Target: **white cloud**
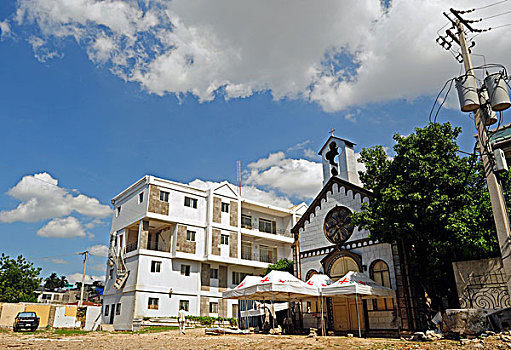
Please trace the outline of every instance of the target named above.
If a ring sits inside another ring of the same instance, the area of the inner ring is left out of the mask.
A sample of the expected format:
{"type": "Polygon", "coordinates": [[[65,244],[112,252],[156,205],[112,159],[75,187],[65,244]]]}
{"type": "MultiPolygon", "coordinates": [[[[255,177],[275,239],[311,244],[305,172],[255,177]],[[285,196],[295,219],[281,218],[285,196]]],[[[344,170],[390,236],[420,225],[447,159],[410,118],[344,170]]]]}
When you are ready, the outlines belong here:
{"type": "Polygon", "coordinates": [[[90,269],[97,271],[104,272],[106,272],[106,267],[104,263],[102,264],[98,264],[92,265],[91,264],[90,269]]]}
{"type": "Polygon", "coordinates": [[[315,197],[322,187],[322,167],[320,163],[314,162],[304,159],[293,159],[287,158],[283,152],[278,152],[269,155],[267,158],[262,158],[252,163],[248,164],[248,169],[245,175],[245,184],[274,189],[286,195],[295,197],[302,200],[309,199],[315,197]]]}
{"type": "Polygon", "coordinates": [[[318,155],[315,151],[310,148],[306,148],[308,149],[304,149],[304,156],[309,159],[318,159],[318,155]]]}
{"type": "Polygon", "coordinates": [[[254,186],[242,186],[242,194],[245,198],[262,203],[270,204],[278,207],[285,208],[289,208],[294,205],[287,197],[278,195],[272,190],[266,190],[266,191],[259,189],[254,186]]]}
{"type": "Polygon", "coordinates": [[[104,257],[107,257],[109,248],[105,245],[95,245],[85,249],[92,255],[104,257]]]}
{"type": "Polygon", "coordinates": [[[44,237],[64,238],[79,237],[85,237],[85,232],[79,221],[75,218],[70,216],[65,218],[56,218],[51,220],[47,224],[37,231],[37,235],[44,237]]]}
{"type": "Polygon", "coordinates": [[[50,259],[50,263],[51,262],[55,264],[67,264],[69,263],[65,260],[60,258],[55,258],[57,259],[50,259]]]}
{"type": "Polygon", "coordinates": [[[310,140],[306,140],[304,141],[299,143],[293,146],[288,148],[287,150],[288,152],[292,151],[301,150],[299,149],[304,149],[306,145],[310,144],[310,140]]]}
{"type": "Polygon", "coordinates": [[[0,21],[0,39],[4,39],[10,36],[11,34],[11,27],[8,20],[3,20],[5,21],[0,21]]]}
{"type": "MultiPolygon", "coordinates": [[[[100,281],[104,282],[105,278],[105,276],[90,275],[85,275],[85,284],[91,284],[95,281],[100,281]]],[[[74,283],[79,282],[81,283],[82,279],[82,273],[76,272],[78,273],[71,274],[66,276],[67,280],[72,284],[76,284],[74,283]]]]}
{"type": "MultiPolygon", "coordinates": [[[[118,0],[18,0],[15,22],[20,26],[35,24],[39,30],[38,37],[45,42],[43,46],[38,40],[34,49],[37,55],[46,59],[44,47],[51,56],[55,51],[51,48],[67,37],[74,38],[87,52],[93,62],[108,65],[114,73],[127,80],[138,82],[147,91],[160,95],[170,93],[179,96],[190,92],[204,102],[220,95],[226,98],[247,97],[261,91],[270,91],[275,99],[298,98],[317,103],[326,111],[338,111],[353,106],[398,99],[411,99],[436,92],[441,84],[459,72],[458,64],[451,55],[436,44],[437,30],[447,22],[442,13],[452,7],[464,9],[489,4],[491,0],[452,0],[447,6],[445,1],[394,0],[386,11],[381,9],[381,0],[269,1],[219,0],[173,0],[122,1],[118,0]]],[[[500,29],[479,35],[474,53],[485,53],[487,62],[510,63],[511,43],[500,29]]],[[[508,10],[510,5],[504,4],[470,14],[466,18],[477,18],[508,10]]],[[[505,24],[509,17],[501,16],[478,24],[478,28],[505,24]]]]}
{"type": "MultiPolygon", "coordinates": [[[[53,178],[47,173],[40,173],[38,174],[24,176],[15,186],[8,191],[8,195],[22,202],[15,209],[0,211],[0,221],[9,223],[18,221],[27,222],[35,222],[65,216],[75,212],[87,216],[95,218],[104,218],[111,214],[110,206],[101,204],[97,199],[86,196],[82,194],[74,195],[70,193],[65,189],[58,186],[58,180],[53,178]]],[[[72,220],[78,221],[74,218],[66,218],[68,224],[72,220]]]]}

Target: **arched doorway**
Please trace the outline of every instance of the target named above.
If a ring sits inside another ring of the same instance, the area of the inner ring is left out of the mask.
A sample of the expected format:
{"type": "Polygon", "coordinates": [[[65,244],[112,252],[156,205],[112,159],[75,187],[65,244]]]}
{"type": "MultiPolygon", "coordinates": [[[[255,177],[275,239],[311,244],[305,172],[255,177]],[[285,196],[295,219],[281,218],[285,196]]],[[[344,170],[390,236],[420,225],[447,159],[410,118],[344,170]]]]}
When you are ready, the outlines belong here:
{"type": "MultiPolygon", "coordinates": [[[[357,309],[356,300],[351,296],[343,297],[332,297],[332,317],[334,329],[336,331],[343,332],[358,331],[357,309]]],[[[337,281],[347,273],[350,271],[360,272],[359,265],[355,259],[349,256],[341,255],[330,265],[329,275],[332,280],[337,281]]],[[[358,299],[358,313],[360,320],[360,325],[362,330],[365,330],[364,311],[362,299],[358,299]]]]}
{"type": "Polygon", "coordinates": [[[335,282],[336,281],[347,273],[347,272],[352,271],[359,272],[359,268],[357,262],[352,258],[348,256],[342,256],[335,260],[330,269],[329,277],[335,282]]]}

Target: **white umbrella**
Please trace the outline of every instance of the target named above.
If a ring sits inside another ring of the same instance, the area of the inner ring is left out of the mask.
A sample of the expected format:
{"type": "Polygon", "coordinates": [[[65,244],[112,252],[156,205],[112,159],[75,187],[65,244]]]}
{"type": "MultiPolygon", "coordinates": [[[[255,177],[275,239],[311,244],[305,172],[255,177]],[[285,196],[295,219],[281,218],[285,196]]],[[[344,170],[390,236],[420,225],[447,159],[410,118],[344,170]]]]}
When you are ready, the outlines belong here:
{"type": "Polygon", "coordinates": [[[318,289],[319,290],[319,294],[318,298],[320,299],[321,313],[321,333],[324,337],[326,334],[326,332],[324,320],[324,315],[323,298],[321,294],[321,289],[335,282],[332,281],[329,276],[322,274],[314,274],[306,283],[307,285],[312,286],[318,289]]]}
{"type": "Polygon", "coordinates": [[[272,303],[272,310],[274,301],[282,301],[299,300],[313,296],[317,297],[319,293],[318,289],[307,284],[291,274],[287,272],[274,270],[265,276],[259,279],[257,283],[247,286],[239,286],[231,290],[224,291],[221,297],[238,299],[244,297],[253,300],[271,299],[272,303]]]}
{"type": "MultiPolygon", "coordinates": [[[[222,294],[222,298],[227,299],[239,299],[237,300],[245,299],[245,308],[248,306],[247,301],[246,292],[247,288],[254,285],[259,282],[261,278],[258,276],[246,276],[243,280],[239,285],[232,289],[225,290],[222,294]]],[[[248,313],[246,313],[245,322],[245,329],[248,329],[247,323],[248,317],[248,313]]]]}
{"type": "Polygon", "coordinates": [[[390,288],[381,286],[364,274],[360,272],[349,271],[346,275],[331,285],[321,288],[321,294],[324,296],[347,296],[354,295],[356,300],[357,322],[358,323],[359,337],[361,337],[361,333],[360,320],[358,306],[358,299],[359,295],[363,298],[384,298],[388,297],[395,298],[395,291],[390,288]]]}

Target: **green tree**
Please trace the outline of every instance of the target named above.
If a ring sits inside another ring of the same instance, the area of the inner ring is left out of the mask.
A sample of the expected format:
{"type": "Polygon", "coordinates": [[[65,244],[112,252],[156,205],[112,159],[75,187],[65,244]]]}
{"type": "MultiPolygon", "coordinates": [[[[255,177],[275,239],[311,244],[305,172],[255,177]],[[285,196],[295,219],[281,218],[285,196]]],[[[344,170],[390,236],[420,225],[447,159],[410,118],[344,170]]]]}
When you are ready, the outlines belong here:
{"type": "Polygon", "coordinates": [[[274,270],[282,271],[286,271],[292,274],[293,272],[293,261],[286,259],[288,258],[283,258],[276,262],[276,263],[268,265],[268,266],[264,272],[265,275],[274,270]]]}
{"type": "Polygon", "coordinates": [[[57,273],[51,273],[51,275],[45,279],[44,287],[51,290],[55,290],[56,289],[65,287],[68,282],[65,276],[58,277],[57,273]]]}
{"type": "Polygon", "coordinates": [[[396,143],[394,147],[395,157],[389,159],[382,146],[362,150],[360,161],[366,165],[366,173],[360,173],[360,178],[365,187],[373,192],[374,197],[369,203],[365,203],[362,211],[354,214],[352,220],[354,225],[371,231],[371,236],[383,242],[391,243],[395,241],[402,243],[409,262],[415,284],[423,287],[433,302],[433,308],[440,308],[442,299],[449,299],[451,306],[457,302],[456,289],[453,282],[452,261],[481,257],[495,254],[498,248],[486,187],[480,164],[475,156],[461,157],[456,140],[461,132],[461,128],[454,128],[448,123],[443,124],[435,123],[422,128],[416,128],[414,133],[408,136],[394,135],[396,143]]]}
{"type": "Polygon", "coordinates": [[[28,261],[20,255],[16,259],[12,259],[8,256],[2,253],[0,257],[0,302],[33,302],[37,301],[37,297],[34,292],[39,286],[41,282],[39,276],[41,269],[33,267],[33,263],[28,261]]]}

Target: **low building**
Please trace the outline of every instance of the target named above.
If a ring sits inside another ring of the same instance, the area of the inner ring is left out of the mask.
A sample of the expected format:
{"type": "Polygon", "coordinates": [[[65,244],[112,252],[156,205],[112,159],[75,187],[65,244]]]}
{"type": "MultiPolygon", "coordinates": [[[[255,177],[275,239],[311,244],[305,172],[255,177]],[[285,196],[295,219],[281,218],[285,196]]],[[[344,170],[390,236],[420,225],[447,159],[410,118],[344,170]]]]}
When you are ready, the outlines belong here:
{"type": "MultiPolygon", "coordinates": [[[[355,305],[355,299],[339,298],[328,298],[326,308],[328,319],[328,330],[343,333],[352,333],[358,331],[358,319],[362,320],[360,326],[365,333],[392,332],[402,329],[419,329],[418,318],[414,304],[415,298],[407,276],[407,269],[404,263],[399,244],[382,243],[370,237],[370,232],[352,226],[350,217],[353,212],[362,210],[363,203],[371,201],[372,193],[361,186],[356,167],[356,159],[352,142],[331,135],[319,153],[322,159],[323,169],[323,187],[301,218],[292,230],[295,236],[294,252],[295,270],[297,277],[306,280],[317,273],[327,274],[334,282],[350,271],[364,272],[372,279],[382,285],[396,290],[397,302],[391,299],[359,300],[359,305],[355,305]]],[[[304,326],[316,327],[319,322],[320,313],[314,302],[304,314],[304,326]]]]}
{"type": "Polygon", "coordinates": [[[238,317],[238,301],[221,299],[221,292],[238,284],[247,274],[260,275],[269,264],[292,256],[291,246],[294,240],[290,231],[308,207],[303,203],[288,209],[253,201],[241,196],[234,186],[226,182],[213,186],[196,187],[146,175],[115,197],[112,201],[114,212],[110,237],[109,262],[103,300],[103,322],[113,324],[116,329],[132,329],[134,318],[151,317],[151,318],[176,316],[179,309],[184,308],[191,315],[223,317],[238,317]]]}

